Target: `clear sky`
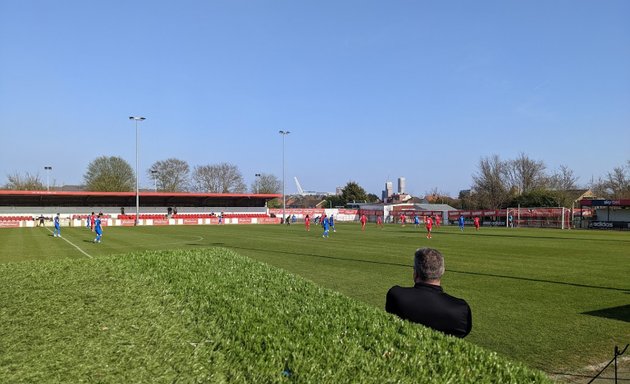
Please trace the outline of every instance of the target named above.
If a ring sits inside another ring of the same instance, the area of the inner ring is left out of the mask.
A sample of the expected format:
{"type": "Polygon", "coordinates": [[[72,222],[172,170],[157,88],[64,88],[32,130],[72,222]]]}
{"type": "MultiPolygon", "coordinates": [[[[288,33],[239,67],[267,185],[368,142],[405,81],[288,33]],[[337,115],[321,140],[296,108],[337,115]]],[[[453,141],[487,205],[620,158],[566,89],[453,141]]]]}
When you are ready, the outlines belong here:
{"type": "Polygon", "coordinates": [[[139,152],[142,188],[153,186],[145,171],[153,162],[173,157],[187,161],[192,166],[228,162],[238,166],[249,186],[258,172],[282,176],[282,137],[277,131],[286,129],[285,160],[287,194],[295,192],[294,175],[306,190],[332,191],[352,180],[379,196],[386,181],[406,176],[408,192],[421,196],[435,188],[456,197],[459,190],[469,188],[480,158],[497,153],[503,160],[515,158],[522,152],[553,170],[564,164],[573,170],[583,185],[630,160],[630,0],[539,0],[491,1],[361,0],[194,0],[170,1],[0,0],[0,186],[12,172],[38,174],[45,183],[44,165],[52,166],[51,179],[57,184],[81,184],[89,162],[101,155],[124,157],[135,168],[135,126],[127,117],[137,114],[148,119],[140,124],[139,152]]]}

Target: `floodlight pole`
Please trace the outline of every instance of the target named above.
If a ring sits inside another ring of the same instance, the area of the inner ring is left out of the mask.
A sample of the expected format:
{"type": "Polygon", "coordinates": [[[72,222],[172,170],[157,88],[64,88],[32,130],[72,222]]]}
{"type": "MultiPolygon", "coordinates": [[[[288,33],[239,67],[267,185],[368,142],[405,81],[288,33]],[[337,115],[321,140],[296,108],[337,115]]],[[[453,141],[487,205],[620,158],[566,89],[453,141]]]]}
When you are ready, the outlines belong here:
{"type": "Polygon", "coordinates": [[[49,188],[49,179],[50,171],[52,170],[52,166],[45,166],[44,168],[47,172],[47,191],[51,190],[49,188]]]}
{"type": "Polygon", "coordinates": [[[282,136],[282,169],[283,175],[282,184],[283,206],[283,211],[282,218],[284,224],[285,218],[286,203],[285,192],[285,140],[285,136],[289,134],[290,132],[291,131],[286,131],[280,130],[279,132],[282,136]]]}
{"type": "Polygon", "coordinates": [[[135,121],[136,145],[136,201],[136,205],[135,220],[134,225],[138,226],[139,220],[139,177],[138,170],[139,166],[138,145],[138,122],[147,119],[144,117],[134,116],[130,116],[129,119],[135,121]]]}
{"type": "Polygon", "coordinates": [[[259,192],[259,182],[261,175],[260,173],[256,173],[255,175],[256,181],[256,194],[260,193],[259,192]]]}
{"type": "Polygon", "coordinates": [[[157,177],[158,171],[156,170],[151,170],[151,173],[154,179],[154,187],[156,193],[157,191],[157,177]]]}

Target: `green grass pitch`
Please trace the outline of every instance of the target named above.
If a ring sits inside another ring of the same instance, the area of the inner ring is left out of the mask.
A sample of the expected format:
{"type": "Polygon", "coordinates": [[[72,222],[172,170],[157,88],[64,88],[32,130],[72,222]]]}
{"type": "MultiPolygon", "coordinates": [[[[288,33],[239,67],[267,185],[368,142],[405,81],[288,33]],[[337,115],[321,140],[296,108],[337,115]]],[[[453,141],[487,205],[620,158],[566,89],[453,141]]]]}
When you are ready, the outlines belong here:
{"type": "Polygon", "coordinates": [[[430,246],[438,249],[445,255],[447,271],[442,282],[446,292],[467,299],[473,311],[473,330],[466,340],[549,373],[574,372],[585,366],[609,361],[615,345],[624,346],[630,339],[630,233],[626,232],[482,228],[478,233],[468,227],[463,233],[455,226],[435,228],[433,239],[426,239],[422,229],[392,225],[379,229],[372,224],[363,233],[358,224],[337,223],[337,232],[327,239],[321,238],[321,229],[313,225],[308,233],[302,225],[242,225],[135,227],[106,227],[102,244],[92,244],[93,233],[83,228],[62,228],[62,239],[53,238],[49,228],[0,229],[0,262],[45,261],[72,258],[95,258],[144,250],[183,249],[222,247],[231,249],[244,256],[277,266],[346,295],[382,309],[386,290],[393,285],[411,285],[413,251],[419,247],[430,246]]]}

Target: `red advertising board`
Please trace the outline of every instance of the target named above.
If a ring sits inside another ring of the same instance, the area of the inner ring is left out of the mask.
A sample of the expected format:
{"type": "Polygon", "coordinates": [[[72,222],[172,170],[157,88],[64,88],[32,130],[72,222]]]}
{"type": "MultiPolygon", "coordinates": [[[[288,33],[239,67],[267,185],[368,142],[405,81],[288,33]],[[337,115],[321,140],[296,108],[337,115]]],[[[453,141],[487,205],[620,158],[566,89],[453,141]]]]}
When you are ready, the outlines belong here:
{"type": "Polygon", "coordinates": [[[153,225],[169,225],[169,220],[167,219],[153,219],[153,225]]]}
{"type": "Polygon", "coordinates": [[[183,220],[183,224],[188,225],[197,225],[199,223],[198,219],[194,218],[184,218],[183,220]]]}
{"type": "Polygon", "coordinates": [[[19,227],[20,226],[20,222],[18,221],[0,221],[0,227],[9,228],[19,227]]]}
{"type": "Polygon", "coordinates": [[[258,218],[257,221],[260,224],[279,224],[279,222],[280,218],[258,218]]]}
{"type": "Polygon", "coordinates": [[[119,220],[121,226],[131,226],[135,225],[135,220],[133,219],[121,219],[123,220],[119,220]]]}

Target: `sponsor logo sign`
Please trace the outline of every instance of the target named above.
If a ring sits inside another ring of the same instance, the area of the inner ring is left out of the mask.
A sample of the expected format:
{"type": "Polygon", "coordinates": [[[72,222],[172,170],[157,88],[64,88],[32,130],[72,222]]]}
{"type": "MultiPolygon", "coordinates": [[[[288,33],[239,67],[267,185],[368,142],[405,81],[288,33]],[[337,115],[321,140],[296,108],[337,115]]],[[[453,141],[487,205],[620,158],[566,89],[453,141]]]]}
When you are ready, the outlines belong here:
{"type": "Polygon", "coordinates": [[[594,228],[603,229],[612,229],[613,227],[613,223],[611,222],[595,221],[590,224],[590,227],[594,228]]]}

